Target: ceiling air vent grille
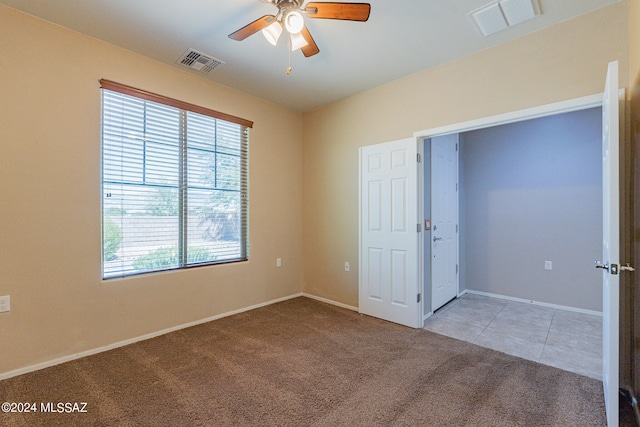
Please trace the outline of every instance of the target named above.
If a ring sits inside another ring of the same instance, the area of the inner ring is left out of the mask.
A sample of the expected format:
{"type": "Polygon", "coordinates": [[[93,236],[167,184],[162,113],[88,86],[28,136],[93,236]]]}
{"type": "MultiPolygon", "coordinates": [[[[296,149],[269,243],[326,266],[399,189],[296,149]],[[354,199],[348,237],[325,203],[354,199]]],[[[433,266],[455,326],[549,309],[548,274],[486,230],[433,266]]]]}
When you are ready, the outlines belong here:
{"type": "Polygon", "coordinates": [[[499,3],[509,26],[512,26],[533,18],[539,14],[539,9],[536,1],[526,0],[503,0],[499,3]]]}
{"type": "Polygon", "coordinates": [[[481,9],[473,13],[472,16],[484,36],[487,36],[507,28],[507,24],[500,8],[499,3],[495,3],[481,9]]]}
{"type": "Polygon", "coordinates": [[[475,11],[470,13],[470,15],[484,36],[488,36],[492,34],[523,22],[533,18],[540,14],[540,9],[538,4],[538,0],[500,0],[487,5],[475,11]]]}
{"type": "Polygon", "coordinates": [[[204,73],[208,73],[214,70],[218,66],[224,64],[225,62],[208,55],[206,55],[193,49],[188,49],[183,55],[177,62],[177,63],[188,67],[204,73]]]}

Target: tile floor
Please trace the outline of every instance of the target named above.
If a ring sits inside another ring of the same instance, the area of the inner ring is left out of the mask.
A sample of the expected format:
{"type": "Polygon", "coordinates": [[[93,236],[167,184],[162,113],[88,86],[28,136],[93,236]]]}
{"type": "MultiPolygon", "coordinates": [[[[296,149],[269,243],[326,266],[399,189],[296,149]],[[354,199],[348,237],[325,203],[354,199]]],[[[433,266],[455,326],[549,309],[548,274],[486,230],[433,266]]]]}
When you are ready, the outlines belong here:
{"type": "Polygon", "coordinates": [[[586,314],[471,294],[466,294],[446,305],[425,321],[425,329],[438,333],[517,356],[600,380],[602,376],[602,316],[586,314]]]}

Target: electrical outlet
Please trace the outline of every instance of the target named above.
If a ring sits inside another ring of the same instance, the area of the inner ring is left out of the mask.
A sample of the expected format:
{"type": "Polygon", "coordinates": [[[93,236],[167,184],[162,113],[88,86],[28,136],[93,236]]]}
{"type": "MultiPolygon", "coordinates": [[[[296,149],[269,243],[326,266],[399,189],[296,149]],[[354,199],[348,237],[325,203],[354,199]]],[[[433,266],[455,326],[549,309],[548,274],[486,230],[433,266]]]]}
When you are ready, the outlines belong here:
{"type": "Polygon", "coordinates": [[[10,296],[8,295],[4,296],[0,296],[0,312],[6,312],[10,311],[10,296]]]}
{"type": "Polygon", "coordinates": [[[282,262],[281,258],[277,258],[276,261],[276,267],[279,268],[282,266],[282,262]]]}
{"type": "Polygon", "coordinates": [[[344,266],[345,271],[348,272],[350,271],[350,263],[347,261],[345,261],[344,266]]]}
{"type": "Polygon", "coordinates": [[[550,271],[552,270],[552,261],[545,261],[544,265],[544,269],[550,271]]]}

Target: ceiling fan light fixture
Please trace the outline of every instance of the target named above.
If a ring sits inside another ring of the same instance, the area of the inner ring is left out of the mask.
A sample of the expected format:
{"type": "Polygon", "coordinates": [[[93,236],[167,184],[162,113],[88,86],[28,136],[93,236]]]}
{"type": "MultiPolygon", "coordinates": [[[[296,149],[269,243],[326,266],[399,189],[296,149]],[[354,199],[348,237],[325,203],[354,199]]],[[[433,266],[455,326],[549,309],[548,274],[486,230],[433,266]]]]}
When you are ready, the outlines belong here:
{"type": "MultiPolygon", "coordinates": [[[[306,58],[319,54],[320,51],[314,39],[311,35],[305,23],[304,14],[310,19],[327,19],[366,22],[369,18],[371,7],[371,3],[354,3],[339,1],[310,1],[305,5],[306,0],[260,0],[266,3],[270,3],[277,8],[277,13],[264,15],[227,36],[232,40],[241,41],[260,31],[271,44],[275,46],[285,29],[289,37],[288,43],[291,51],[300,50],[306,58]]],[[[514,5],[512,9],[517,9],[520,2],[540,0],[491,0],[491,1],[514,5]]]]}
{"type": "Polygon", "coordinates": [[[284,20],[285,22],[285,27],[290,34],[297,34],[301,32],[304,26],[304,20],[301,13],[297,11],[291,11],[287,13],[284,20]]]}
{"type": "Polygon", "coordinates": [[[270,44],[276,46],[277,42],[283,30],[282,25],[277,20],[270,25],[262,30],[263,35],[270,44]]]}
{"type": "Polygon", "coordinates": [[[294,51],[308,45],[308,42],[300,32],[296,33],[292,33],[290,34],[291,44],[291,50],[294,51]]]}

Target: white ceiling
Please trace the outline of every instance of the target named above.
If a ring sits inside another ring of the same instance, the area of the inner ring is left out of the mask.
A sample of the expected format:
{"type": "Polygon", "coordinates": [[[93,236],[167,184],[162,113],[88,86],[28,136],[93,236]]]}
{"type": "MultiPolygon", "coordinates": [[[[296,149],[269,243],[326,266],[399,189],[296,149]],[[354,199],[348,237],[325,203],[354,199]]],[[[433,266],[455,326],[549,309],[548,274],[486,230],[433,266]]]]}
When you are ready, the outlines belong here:
{"type": "Polygon", "coordinates": [[[307,25],[320,49],[320,53],[307,59],[298,51],[291,53],[291,75],[284,73],[289,65],[289,54],[284,36],[275,48],[258,33],[241,42],[228,39],[229,34],[264,15],[277,12],[274,5],[256,0],[63,0],[0,0],[2,4],[197,74],[228,86],[298,111],[308,111],[357,93],[433,66],[482,50],[616,2],[621,0],[540,0],[541,16],[484,38],[470,18],[469,13],[496,0],[371,0],[371,14],[367,23],[319,19],[306,19],[307,25]],[[175,63],[189,47],[226,62],[207,75],[188,69],[175,63]]]}

